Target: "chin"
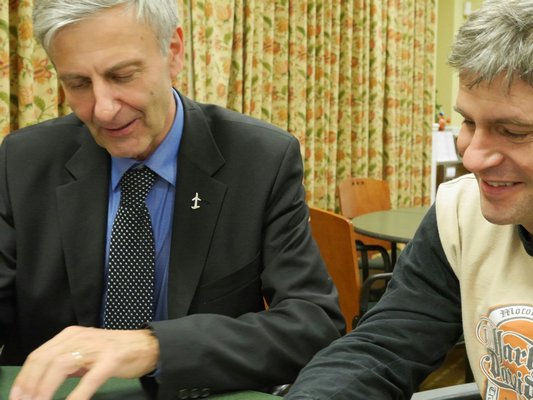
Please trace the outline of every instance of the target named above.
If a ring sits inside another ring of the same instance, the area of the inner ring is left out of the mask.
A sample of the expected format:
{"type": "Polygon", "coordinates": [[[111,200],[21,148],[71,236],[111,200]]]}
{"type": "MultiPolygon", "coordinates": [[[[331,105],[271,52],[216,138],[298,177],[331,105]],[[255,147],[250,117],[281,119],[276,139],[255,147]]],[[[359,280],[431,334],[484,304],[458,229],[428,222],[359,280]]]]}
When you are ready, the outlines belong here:
{"type": "Polygon", "coordinates": [[[104,147],[111,156],[121,158],[138,158],[139,154],[142,154],[145,149],[139,148],[137,141],[132,142],[132,141],[115,142],[105,141],[104,143],[100,143],[101,146],[104,147]]]}
{"type": "Polygon", "coordinates": [[[492,212],[489,213],[484,211],[482,213],[485,219],[489,222],[496,225],[504,225],[515,224],[514,219],[510,217],[506,216],[502,213],[492,212]]]}
{"type": "Polygon", "coordinates": [[[132,152],[131,149],[125,150],[117,149],[110,147],[105,147],[105,148],[109,154],[113,157],[120,158],[126,158],[137,159],[139,153],[135,152],[132,152]]]}

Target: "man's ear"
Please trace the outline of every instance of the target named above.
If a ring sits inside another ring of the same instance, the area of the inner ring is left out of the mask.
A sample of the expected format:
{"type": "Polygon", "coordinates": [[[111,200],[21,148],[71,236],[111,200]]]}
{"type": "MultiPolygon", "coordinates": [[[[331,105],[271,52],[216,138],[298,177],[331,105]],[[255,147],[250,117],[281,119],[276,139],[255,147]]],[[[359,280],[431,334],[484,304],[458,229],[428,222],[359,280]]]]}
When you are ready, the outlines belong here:
{"type": "Polygon", "coordinates": [[[184,66],[185,54],[185,49],[183,37],[183,31],[181,26],[178,26],[172,35],[169,47],[169,51],[168,55],[169,61],[169,69],[171,76],[170,78],[173,79],[180,73],[184,66]]]}

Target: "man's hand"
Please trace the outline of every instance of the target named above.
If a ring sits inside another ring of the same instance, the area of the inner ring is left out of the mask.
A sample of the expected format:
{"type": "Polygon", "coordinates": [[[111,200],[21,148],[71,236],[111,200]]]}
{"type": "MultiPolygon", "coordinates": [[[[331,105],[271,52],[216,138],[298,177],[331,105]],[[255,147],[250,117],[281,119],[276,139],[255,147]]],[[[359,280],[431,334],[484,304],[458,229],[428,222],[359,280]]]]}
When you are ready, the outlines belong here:
{"type": "Polygon", "coordinates": [[[67,377],[74,376],[82,376],[80,382],[67,398],[71,400],[82,400],[89,399],[110,377],[129,378],[138,378],[156,369],[159,356],[159,343],[149,330],[108,330],[73,326],[66,329],[31,353],[26,360],[11,389],[9,400],[25,400],[32,399],[47,400],[52,398],[54,394],[67,377]]]}

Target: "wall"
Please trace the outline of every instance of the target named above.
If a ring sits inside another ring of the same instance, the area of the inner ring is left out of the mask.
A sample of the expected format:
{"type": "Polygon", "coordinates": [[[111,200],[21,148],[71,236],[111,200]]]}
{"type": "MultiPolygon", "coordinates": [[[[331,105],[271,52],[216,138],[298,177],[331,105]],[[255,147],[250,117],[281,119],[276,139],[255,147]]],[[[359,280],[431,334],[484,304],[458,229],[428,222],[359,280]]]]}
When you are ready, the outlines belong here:
{"type": "MultiPolygon", "coordinates": [[[[477,10],[481,5],[484,0],[437,0],[437,37],[436,72],[436,103],[444,113],[446,118],[451,118],[451,126],[459,126],[461,122],[461,117],[456,113],[453,110],[458,89],[458,78],[456,73],[448,66],[446,61],[450,52],[454,37],[457,30],[465,20],[465,6],[468,2],[472,11],[477,10]]],[[[440,112],[437,108],[436,113],[440,112]]]]}

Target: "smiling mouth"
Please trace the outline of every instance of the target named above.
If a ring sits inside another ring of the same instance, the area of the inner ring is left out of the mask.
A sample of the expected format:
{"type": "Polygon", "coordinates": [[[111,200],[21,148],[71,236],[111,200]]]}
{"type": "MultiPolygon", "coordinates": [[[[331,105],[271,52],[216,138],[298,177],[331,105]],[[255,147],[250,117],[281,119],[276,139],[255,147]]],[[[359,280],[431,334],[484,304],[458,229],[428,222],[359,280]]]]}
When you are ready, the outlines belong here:
{"type": "Polygon", "coordinates": [[[485,181],[489,186],[496,187],[509,187],[514,185],[516,183],[510,182],[503,182],[489,181],[485,181]]]}
{"type": "Polygon", "coordinates": [[[136,121],[135,119],[130,122],[126,124],[119,127],[116,127],[102,126],[101,129],[107,135],[111,137],[120,137],[129,135],[132,131],[132,127],[136,121]]]}
{"type": "Polygon", "coordinates": [[[134,120],[132,121],[131,121],[122,126],[115,128],[107,127],[103,127],[104,129],[109,131],[114,132],[120,131],[127,128],[128,127],[133,124],[134,120]]]}

